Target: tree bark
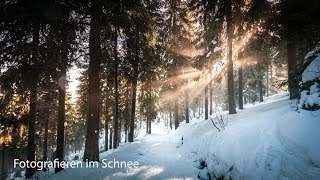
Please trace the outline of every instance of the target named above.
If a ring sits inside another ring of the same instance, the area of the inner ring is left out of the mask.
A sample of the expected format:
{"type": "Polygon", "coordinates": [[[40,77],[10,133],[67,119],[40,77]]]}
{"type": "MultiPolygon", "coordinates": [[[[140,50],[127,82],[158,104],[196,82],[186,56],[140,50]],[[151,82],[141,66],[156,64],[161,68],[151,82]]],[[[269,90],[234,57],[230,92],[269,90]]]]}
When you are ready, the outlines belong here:
{"type": "MultiPolygon", "coordinates": [[[[28,125],[28,135],[27,154],[27,160],[32,161],[36,160],[35,159],[35,125],[36,117],[37,99],[37,87],[33,87],[31,88],[30,103],[30,117],[28,125]]],[[[33,168],[27,168],[26,171],[26,178],[30,178],[34,173],[36,170],[33,168]]],[[[34,81],[38,81],[37,80],[35,80],[39,78],[35,77],[34,81]]],[[[34,86],[36,86],[36,84],[31,85],[34,86]]]]}
{"type": "Polygon", "coordinates": [[[258,82],[259,88],[259,102],[263,102],[263,84],[261,78],[258,82]]]}
{"type": "Polygon", "coordinates": [[[169,114],[170,112],[169,117],[169,121],[170,129],[172,129],[172,112],[171,105],[169,111],[170,111],[169,114]]]}
{"type": "Polygon", "coordinates": [[[243,104],[243,68],[242,61],[240,58],[239,61],[240,62],[238,72],[239,70],[239,109],[244,109],[243,104]]]}
{"type": "Polygon", "coordinates": [[[151,126],[152,128],[151,122],[152,124],[151,118],[149,121],[149,134],[151,134],[151,126]]]}
{"type": "Polygon", "coordinates": [[[273,74],[272,63],[271,61],[270,70],[270,95],[272,95],[274,93],[273,88],[273,74]]]}
{"type": "Polygon", "coordinates": [[[146,134],[148,134],[149,127],[147,126],[149,126],[148,117],[146,119],[146,134]]]}
{"type": "Polygon", "coordinates": [[[189,95],[187,91],[185,91],[185,104],[186,108],[185,106],[186,123],[189,123],[189,95]]]}
{"type": "Polygon", "coordinates": [[[151,134],[152,117],[153,107],[152,103],[154,103],[151,101],[152,97],[152,85],[150,81],[148,84],[148,94],[150,101],[151,104],[147,107],[149,112],[148,111],[149,126],[149,134],[151,134]]]}
{"type": "Polygon", "coordinates": [[[295,92],[294,91],[296,85],[297,87],[298,82],[296,79],[295,74],[294,76],[293,71],[297,63],[297,51],[295,41],[296,43],[294,25],[289,22],[288,29],[287,34],[288,32],[287,39],[287,55],[288,81],[288,89],[290,94],[289,98],[292,99],[298,98],[297,97],[295,92]]]}
{"type": "Polygon", "coordinates": [[[110,135],[109,136],[110,140],[109,145],[109,149],[112,149],[113,141],[112,143],[113,137],[112,138],[113,134],[112,130],[110,130],[110,135]]]}
{"type": "Polygon", "coordinates": [[[118,123],[118,115],[119,109],[118,111],[119,106],[118,83],[118,55],[117,48],[118,44],[117,42],[118,38],[117,29],[115,26],[114,49],[114,51],[115,65],[114,64],[115,72],[114,76],[115,80],[115,108],[114,125],[114,133],[113,148],[116,149],[118,145],[119,130],[118,123]]]}
{"type": "Polygon", "coordinates": [[[208,118],[208,85],[206,85],[205,88],[205,120],[209,119],[208,118]]]}
{"type": "Polygon", "coordinates": [[[108,149],[108,144],[109,124],[108,125],[109,121],[108,122],[109,118],[109,92],[108,94],[109,89],[107,88],[106,96],[105,105],[105,122],[104,126],[105,132],[105,141],[104,148],[106,152],[108,149]]]}
{"type": "Polygon", "coordinates": [[[268,65],[267,73],[266,78],[266,82],[267,80],[266,85],[266,96],[269,97],[269,67],[271,66],[268,65]]]}
{"type": "Polygon", "coordinates": [[[175,128],[176,130],[179,126],[179,120],[178,117],[179,119],[178,110],[178,101],[177,103],[178,99],[179,98],[176,98],[174,104],[174,122],[175,128]]]}
{"type": "Polygon", "coordinates": [[[118,133],[117,146],[119,146],[121,141],[121,137],[122,125],[121,121],[119,121],[118,129],[118,133]]]}
{"type": "MultiPolygon", "coordinates": [[[[47,113],[48,117],[46,118],[45,118],[44,122],[45,120],[44,129],[45,127],[44,132],[44,136],[43,151],[43,161],[47,161],[48,160],[47,156],[48,142],[48,135],[49,123],[50,111],[51,110],[47,109],[47,113]]],[[[44,170],[46,170],[45,168],[44,170]]]]}
{"type": "Polygon", "coordinates": [[[101,41],[100,37],[101,33],[100,17],[101,13],[101,5],[94,0],[91,0],[91,16],[89,44],[89,54],[90,58],[89,67],[89,78],[88,101],[89,105],[88,108],[87,125],[87,129],[85,145],[84,160],[99,161],[99,146],[98,142],[99,138],[99,119],[100,117],[99,112],[100,80],[99,76],[100,72],[101,41]]]}
{"type": "Polygon", "coordinates": [[[259,97],[259,102],[263,102],[263,81],[262,68],[260,64],[257,65],[258,73],[258,81],[259,97]]]}
{"type": "MultiPolygon", "coordinates": [[[[65,96],[66,90],[65,92],[66,84],[66,67],[63,67],[60,74],[59,83],[59,99],[58,116],[57,135],[57,143],[56,158],[58,158],[59,162],[63,161],[64,159],[64,133],[65,113],[65,96]]],[[[60,167],[58,167],[54,169],[56,173],[64,169],[60,167]]]]}
{"type": "MultiPolygon", "coordinates": [[[[65,136],[64,138],[65,132],[64,133],[65,115],[65,109],[66,89],[66,82],[68,57],[68,44],[66,39],[68,35],[66,34],[67,30],[66,26],[67,26],[69,15],[69,13],[66,13],[65,19],[62,26],[62,31],[63,37],[61,45],[61,69],[59,75],[58,85],[59,97],[58,114],[57,135],[57,144],[56,157],[60,163],[61,162],[64,161],[64,142],[65,136]]],[[[59,172],[64,169],[61,167],[56,167],[55,169],[55,173],[59,172]]]]}
{"type": "Polygon", "coordinates": [[[210,102],[209,113],[211,116],[213,113],[213,96],[212,83],[211,74],[210,72],[210,76],[209,91],[209,98],[210,102]]]}
{"type": "Polygon", "coordinates": [[[234,86],[233,67],[232,52],[233,30],[232,13],[231,9],[232,9],[231,1],[226,1],[226,11],[227,31],[227,69],[228,79],[227,77],[228,85],[228,98],[229,114],[236,114],[235,96],[234,93],[234,86]]]}
{"type": "Polygon", "coordinates": [[[125,107],[125,113],[124,111],[125,121],[124,127],[125,135],[125,142],[127,142],[128,138],[128,130],[130,114],[129,109],[129,88],[127,85],[126,92],[125,107]]]}
{"type": "MultiPolygon", "coordinates": [[[[28,134],[27,155],[27,160],[30,161],[34,161],[35,159],[35,126],[37,110],[37,103],[38,83],[38,77],[39,79],[38,69],[33,69],[31,73],[30,80],[31,80],[30,87],[30,116],[28,126],[28,134]]],[[[41,25],[36,23],[33,28],[33,57],[34,64],[37,64],[38,58],[38,52],[39,36],[39,32],[40,28],[38,27],[41,25]]],[[[34,168],[26,168],[26,178],[31,178],[31,177],[34,173],[37,170],[34,168]]]]}
{"type": "Polygon", "coordinates": [[[6,179],[5,163],[5,151],[6,147],[5,142],[4,140],[1,145],[2,145],[1,154],[2,158],[1,159],[1,171],[0,176],[1,174],[0,178],[4,180],[6,179]]]}
{"type": "Polygon", "coordinates": [[[133,142],[134,140],[134,123],[135,117],[136,101],[136,97],[137,83],[138,75],[137,68],[134,73],[134,78],[132,84],[132,96],[131,109],[130,126],[129,132],[129,136],[128,138],[129,142],[133,142]]]}

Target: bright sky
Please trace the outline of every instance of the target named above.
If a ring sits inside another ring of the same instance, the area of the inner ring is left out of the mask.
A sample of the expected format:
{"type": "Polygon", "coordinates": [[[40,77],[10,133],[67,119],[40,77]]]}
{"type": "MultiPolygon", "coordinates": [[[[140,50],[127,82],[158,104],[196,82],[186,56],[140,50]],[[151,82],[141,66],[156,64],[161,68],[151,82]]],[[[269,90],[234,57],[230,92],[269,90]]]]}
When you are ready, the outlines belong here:
{"type": "Polygon", "coordinates": [[[80,69],[79,69],[75,66],[74,65],[71,69],[70,68],[68,72],[69,78],[69,86],[68,91],[71,92],[72,98],[72,100],[75,104],[77,96],[76,92],[77,90],[77,86],[79,85],[79,81],[76,79],[80,77],[80,69]]]}

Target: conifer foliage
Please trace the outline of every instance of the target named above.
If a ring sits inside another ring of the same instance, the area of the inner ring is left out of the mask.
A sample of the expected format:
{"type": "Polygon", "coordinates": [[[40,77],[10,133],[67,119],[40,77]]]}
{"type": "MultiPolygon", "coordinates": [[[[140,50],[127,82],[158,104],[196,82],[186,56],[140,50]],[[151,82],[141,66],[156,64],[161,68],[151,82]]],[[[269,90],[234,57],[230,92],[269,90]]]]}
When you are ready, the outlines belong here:
{"type": "MultiPolygon", "coordinates": [[[[276,1],[264,0],[167,0],[112,0],[108,1],[100,0],[2,0],[0,6],[0,132],[5,132],[0,135],[2,153],[7,153],[6,147],[19,149],[20,155],[30,161],[39,160],[57,159],[62,162],[69,153],[83,151],[83,160],[98,161],[100,152],[119,147],[120,143],[134,142],[136,136],[144,128],[146,133],[151,134],[155,123],[164,123],[168,129],[177,129],[182,121],[189,123],[192,118],[210,119],[217,111],[228,110],[231,115],[244,108],[244,104],[264,101],[265,97],[277,92],[282,88],[289,90],[291,99],[300,98],[300,107],[311,110],[319,109],[319,70],[319,45],[304,58],[305,54],[319,42],[319,21],[317,17],[320,4],[317,0],[308,0],[306,4],[296,0],[280,0],[276,1]],[[70,84],[74,81],[80,82],[75,90],[70,84]],[[76,71],[80,73],[77,80],[72,74],[76,71]],[[12,138],[18,142],[8,141],[12,138]],[[101,138],[104,145],[100,146],[101,138]]],[[[32,177],[37,169],[27,168],[26,178],[32,177]]],[[[54,172],[59,172],[63,168],[57,168],[54,172]]]]}

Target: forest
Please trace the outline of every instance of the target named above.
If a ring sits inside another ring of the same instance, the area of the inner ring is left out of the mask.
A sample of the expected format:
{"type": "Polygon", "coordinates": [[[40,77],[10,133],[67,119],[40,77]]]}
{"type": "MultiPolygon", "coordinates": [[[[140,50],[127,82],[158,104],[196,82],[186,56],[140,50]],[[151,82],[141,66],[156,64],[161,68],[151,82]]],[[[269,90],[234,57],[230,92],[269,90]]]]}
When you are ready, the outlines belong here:
{"type": "MultiPolygon", "coordinates": [[[[320,92],[319,62],[317,71],[319,78],[304,79],[304,71],[308,65],[316,63],[304,59],[318,56],[320,37],[320,22],[317,15],[320,9],[320,2],[315,0],[167,0],[3,0],[0,3],[0,153],[1,179],[6,179],[10,173],[25,171],[25,178],[33,178],[38,172],[36,168],[13,168],[13,159],[36,161],[54,160],[63,161],[72,154],[82,152],[83,156],[73,157],[80,160],[101,161],[98,154],[118,148],[123,144],[134,143],[140,133],[152,134],[154,125],[163,124],[165,128],[171,131],[177,130],[182,123],[187,124],[193,119],[212,120],[226,110],[229,115],[237,114],[245,109],[245,105],[264,103],[269,96],[288,91],[291,104],[307,103],[298,108],[319,112],[320,107],[319,92],[314,103],[307,99],[311,92],[305,90],[320,92]],[[310,51],[316,46],[315,52],[310,51]]],[[[222,131],[225,125],[218,127],[210,127],[222,131]]],[[[54,173],[61,172],[63,168],[55,168],[54,173]]],[[[50,171],[47,167],[42,171],[50,171]]]]}

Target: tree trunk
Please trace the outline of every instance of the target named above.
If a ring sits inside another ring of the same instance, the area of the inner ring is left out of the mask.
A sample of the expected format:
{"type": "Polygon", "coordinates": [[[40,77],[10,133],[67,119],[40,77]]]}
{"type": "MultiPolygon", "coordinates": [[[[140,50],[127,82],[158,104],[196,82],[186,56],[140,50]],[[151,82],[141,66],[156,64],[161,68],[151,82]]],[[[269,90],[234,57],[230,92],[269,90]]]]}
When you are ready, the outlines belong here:
{"type": "Polygon", "coordinates": [[[101,32],[100,18],[101,10],[101,5],[94,0],[91,0],[91,15],[89,45],[89,54],[90,58],[89,67],[89,80],[88,99],[89,107],[88,105],[87,126],[87,131],[86,136],[84,156],[84,160],[99,161],[99,146],[98,142],[99,138],[99,120],[100,116],[99,114],[100,78],[99,76],[100,72],[100,64],[101,58],[100,60],[101,50],[101,42],[100,38],[101,32]]]}
{"type": "Polygon", "coordinates": [[[263,102],[263,84],[261,78],[258,82],[259,88],[259,102],[263,102]]]}
{"type": "Polygon", "coordinates": [[[151,134],[151,120],[149,115],[147,115],[146,123],[147,125],[146,132],[147,134],[151,134]]]}
{"type": "Polygon", "coordinates": [[[239,65],[239,70],[238,68],[239,72],[239,109],[244,109],[243,104],[243,70],[242,59],[239,59],[240,64],[239,65]]]}
{"type": "MultiPolygon", "coordinates": [[[[48,141],[48,134],[49,124],[50,110],[48,109],[46,111],[47,113],[46,114],[48,115],[46,119],[45,117],[44,128],[45,128],[44,131],[44,136],[43,151],[43,161],[47,161],[48,159],[47,155],[48,141]]],[[[44,170],[46,170],[45,168],[44,170]]]]}
{"type": "Polygon", "coordinates": [[[114,64],[115,72],[114,76],[115,80],[115,108],[114,125],[114,133],[113,148],[116,149],[118,145],[119,130],[118,123],[118,112],[119,112],[118,108],[119,104],[118,89],[118,54],[117,50],[118,42],[117,44],[118,35],[117,28],[115,28],[114,50],[115,66],[114,64]]]}
{"type": "MultiPolygon", "coordinates": [[[[35,159],[35,126],[37,110],[37,101],[38,85],[38,81],[39,75],[37,71],[39,71],[37,69],[33,69],[31,73],[30,80],[31,80],[30,89],[30,116],[28,126],[28,134],[27,155],[27,160],[30,161],[34,161],[35,159]]],[[[36,65],[37,63],[38,59],[38,54],[39,34],[39,24],[35,24],[33,28],[33,44],[34,48],[33,55],[33,60],[36,65]]],[[[26,178],[31,178],[31,177],[34,173],[37,170],[34,168],[26,168],[26,178]]]]}
{"type": "Polygon", "coordinates": [[[146,119],[146,134],[148,134],[148,132],[149,126],[148,128],[149,125],[148,120],[148,116],[146,119]]]}
{"type": "Polygon", "coordinates": [[[212,115],[213,113],[213,92],[212,85],[211,72],[210,75],[210,81],[209,86],[210,84],[209,89],[209,93],[210,107],[209,114],[212,115]]]}
{"type": "Polygon", "coordinates": [[[266,78],[267,76],[266,81],[267,81],[266,84],[266,95],[268,98],[269,94],[269,67],[271,66],[268,65],[267,73],[266,78]]]}
{"type": "Polygon", "coordinates": [[[168,123],[168,114],[165,112],[163,112],[163,113],[165,120],[165,125],[167,128],[169,124],[168,123]]]}
{"type": "Polygon", "coordinates": [[[258,74],[259,72],[258,77],[259,78],[258,81],[259,95],[259,102],[263,102],[263,82],[262,69],[260,64],[258,64],[257,66],[258,70],[258,74]]]}
{"type": "Polygon", "coordinates": [[[125,135],[125,142],[127,142],[128,138],[128,130],[130,114],[129,109],[129,88],[127,85],[126,92],[125,107],[125,113],[124,111],[125,121],[124,127],[125,135]]]}
{"type": "MultiPolygon", "coordinates": [[[[35,159],[35,124],[36,118],[37,94],[37,89],[38,88],[34,87],[31,89],[30,102],[30,117],[28,125],[28,136],[27,155],[27,160],[32,161],[36,160],[35,159]]],[[[29,178],[34,174],[35,170],[34,168],[27,168],[26,171],[26,178],[29,178]]],[[[33,84],[33,86],[36,86],[36,84],[33,84]]],[[[36,80],[35,78],[34,80],[36,80]]]]}
{"type": "Polygon", "coordinates": [[[170,112],[169,119],[170,129],[172,129],[172,113],[171,106],[169,112],[170,110],[169,114],[170,112]]]}
{"type": "Polygon", "coordinates": [[[185,91],[185,104],[186,108],[185,106],[186,123],[189,123],[189,96],[187,91],[185,91]]]}
{"type": "Polygon", "coordinates": [[[148,99],[148,103],[150,104],[146,107],[146,111],[147,127],[147,134],[151,134],[151,120],[152,104],[151,105],[152,101],[150,101],[152,97],[151,83],[149,80],[148,85],[146,91],[146,96],[148,99]]]}
{"type": "Polygon", "coordinates": [[[106,96],[105,105],[105,122],[104,126],[105,132],[105,141],[104,148],[106,152],[108,149],[108,144],[109,124],[108,125],[109,121],[108,123],[109,117],[109,92],[108,94],[109,89],[107,88],[106,96]]]}
{"type": "Polygon", "coordinates": [[[273,74],[272,63],[271,61],[271,64],[270,67],[271,65],[270,70],[270,95],[272,95],[274,93],[273,88],[273,74]]]}
{"type": "Polygon", "coordinates": [[[232,52],[233,30],[232,13],[231,9],[232,9],[231,1],[226,1],[226,11],[227,31],[227,69],[228,79],[227,77],[228,85],[228,100],[229,110],[229,114],[235,114],[236,112],[235,98],[234,91],[234,84],[233,69],[232,52]]]}
{"type": "MultiPolygon", "coordinates": [[[[66,69],[64,66],[61,71],[60,77],[59,80],[59,101],[58,118],[57,137],[57,143],[56,158],[58,158],[59,162],[63,161],[64,157],[64,151],[63,153],[64,147],[64,131],[65,113],[65,109],[66,89],[66,69]]],[[[62,170],[64,169],[60,167],[58,169],[58,167],[54,169],[56,173],[62,170]]]]}
{"type": "Polygon", "coordinates": [[[132,84],[132,96],[131,109],[130,126],[129,132],[129,136],[128,138],[129,142],[133,142],[134,140],[134,123],[135,117],[136,101],[136,97],[137,85],[138,73],[136,68],[134,74],[135,72],[134,78],[132,84]]]}
{"type": "MultiPolygon", "coordinates": [[[[67,28],[64,26],[67,26],[68,20],[69,15],[66,12],[65,22],[63,22],[62,34],[63,33],[64,34],[61,46],[61,65],[62,63],[61,69],[59,75],[58,85],[59,97],[58,117],[57,132],[57,142],[56,157],[60,163],[61,162],[64,161],[64,142],[65,136],[64,138],[65,132],[64,134],[65,114],[65,109],[66,89],[66,82],[68,57],[68,45],[66,40],[65,38],[69,35],[65,34],[67,32],[67,28]]],[[[64,169],[61,167],[56,167],[55,169],[55,173],[59,172],[64,169]]]]}
{"type": "Polygon", "coordinates": [[[206,85],[205,88],[205,120],[209,119],[208,118],[208,85],[206,85]]]}
{"type": "Polygon", "coordinates": [[[176,130],[179,126],[179,120],[178,117],[179,119],[178,110],[178,101],[177,103],[178,99],[179,98],[176,98],[174,104],[174,122],[175,128],[176,130]]]}
{"type": "Polygon", "coordinates": [[[112,149],[113,141],[112,143],[113,137],[112,138],[113,134],[112,136],[113,133],[111,128],[109,138],[110,140],[109,145],[109,149],[112,149]]]}
{"type": "Polygon", "coordinates": [[[121,137],[122,125],[121,121],[119,121],[118,130],[118,135],[117,146],[119,146],[121,141],[121,137]]]}
{"type": "Polygon", "coordinates": [[[296,43],[294,25],[292,25],[289,23],[287,39],[287,57],[288,75],[288,88],[290,95],[289,99],[293,99],[297,98],[295,91],[295,87],[296,87],[298,83],[294,74],[293,71],[297,63],[296,46],[295,41],[296,43]]]}
{"type": "Polygon", "coordinates": [[[1,174],[0,178],[4,180],[8,178],[6,178],[5,163],[5,150],[6,148],[5,141],[2,142],[1,157],[2,155],[1,162],[1,172],[0,176],[1,174]]]}
{"type": "Polygon", "coordinates": [[[149,123],[149,134],[151,134],[151,124],[152,122],[150,118],[149,123]]]}

